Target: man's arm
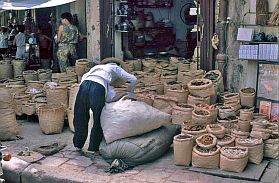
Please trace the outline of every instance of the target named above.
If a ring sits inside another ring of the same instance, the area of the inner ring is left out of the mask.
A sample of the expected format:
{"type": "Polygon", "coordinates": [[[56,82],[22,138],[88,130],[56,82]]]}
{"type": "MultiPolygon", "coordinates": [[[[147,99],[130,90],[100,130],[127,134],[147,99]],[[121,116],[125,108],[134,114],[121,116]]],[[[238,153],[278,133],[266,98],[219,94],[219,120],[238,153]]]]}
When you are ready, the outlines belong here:
{"type": "Polygon", "coordinates": [[[60,43],[63,29],[63,25],[60,25],[58,29],[57,36],[57,43],[60,43]]]}
{"type": "Polygon", "coordinates": [[[125,80],[128,84],[127,91],[130,92],[134,92],[135,87],[136,85],[137,79],[134,75],[130,74],[123,69],[119,67],[118,72],[118,74],[120,78],[125,80]]]}
{"type": "Polygon", "coordinates": [[[121,93],[113,98],[112,100],[107,103],[115,102],[119,100],[125,96],[127,99],[132,99],[136,100],[136,98],[135,94],[134,94],[130,92],[125,92],[121,93]]]}

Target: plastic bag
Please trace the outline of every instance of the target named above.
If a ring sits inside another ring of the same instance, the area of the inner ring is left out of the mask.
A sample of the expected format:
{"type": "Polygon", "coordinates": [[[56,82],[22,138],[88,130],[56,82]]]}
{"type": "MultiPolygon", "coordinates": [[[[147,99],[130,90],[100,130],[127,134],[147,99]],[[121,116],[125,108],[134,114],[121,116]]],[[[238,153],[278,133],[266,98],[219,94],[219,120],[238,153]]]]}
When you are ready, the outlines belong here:
{"type": "Polygon", "coordinates": [[[255,41],[260,42],[264,42],[265,40],[265,33],[263,32],[259,32],[261,33],[255,33],[253,39],[255,41]]]}

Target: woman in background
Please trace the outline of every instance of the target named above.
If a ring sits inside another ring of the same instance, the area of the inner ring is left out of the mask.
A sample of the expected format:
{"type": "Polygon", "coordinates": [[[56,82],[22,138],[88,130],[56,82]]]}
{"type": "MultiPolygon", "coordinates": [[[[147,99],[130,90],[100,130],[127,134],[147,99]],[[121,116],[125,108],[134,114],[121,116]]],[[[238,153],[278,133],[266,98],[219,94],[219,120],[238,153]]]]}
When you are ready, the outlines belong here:
{"type": "Polygon", "coordinates": [[[66,12],[61,15],[61,21],[62,25],[59,26],[57,36],[58,47],[57,56],[59,64],[60,70],[60,72],[66,72],[66,66],[67,68],[70,64],[71,61],[73,66],[74,65],[77,58],[76,47],[77,44],[79,40],[79,38],[82,39],[82,37],[78,30],[78,28],[74,25],[72,25],[72,22],[73,18],[71,14],[71,13],[66,12]]]}

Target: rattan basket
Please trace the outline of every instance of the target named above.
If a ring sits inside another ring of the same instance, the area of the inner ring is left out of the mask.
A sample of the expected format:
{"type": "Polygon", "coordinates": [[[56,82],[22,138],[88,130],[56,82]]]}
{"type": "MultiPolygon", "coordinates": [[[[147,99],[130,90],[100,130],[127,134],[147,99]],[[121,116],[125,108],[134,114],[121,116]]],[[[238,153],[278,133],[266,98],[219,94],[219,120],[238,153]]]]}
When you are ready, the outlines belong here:
{"type": "Polygon", "coordinates": [[[47,105],[43,105],[38,108],[39,124],[43,133],[48,134],[50,134],[61,133],[63,129],[64,123],[64,118],[65,114],[64,111],[64,107],[61,105],[51,105],[45,104],[47,105]]]}

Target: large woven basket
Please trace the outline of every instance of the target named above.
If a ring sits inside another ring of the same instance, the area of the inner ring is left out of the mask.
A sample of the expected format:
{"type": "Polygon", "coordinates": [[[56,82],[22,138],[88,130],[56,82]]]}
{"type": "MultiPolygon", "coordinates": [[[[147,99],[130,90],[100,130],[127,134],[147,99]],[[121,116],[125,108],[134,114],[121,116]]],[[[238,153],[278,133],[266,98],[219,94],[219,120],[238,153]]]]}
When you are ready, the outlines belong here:
{"type": "Polygon", "coordinates": [[[76,59],[75,70],[76,68],[76,73],[78,76],[82,76],[84,74],[88,71],[89,67],[90,60],[86,59],[78,59],[77,61],[76,59]]]}
{"type": "Polygon", "coordinates": [[[13,69],[14,77],[22,75],[24,70],[25,70],[26,66],[26,62],[23,60],[12,60],[13,69]]]}
{"type": "Polygon", "coordinates": [[[13,78],[13,71],[12,64],[11,64],[8,62],[4,61],[0,61],[0,79],[7,78],[13,78]]]}
{"type": "Polygon", "coordinates": [[[52,77],[52,70],[50,69],[39,69],[38,72],[38,77],[39,81],[51,81],[52,77]]]}
{"type": "Polygon", "coordinates": [[[52,134],[61,133],[63,129],[64,123],[64,118],[65,114],[64,111],[64,107],[61,105],[51,105],[45,104],[47,105],[43,105],[38,108],[39,124],[43,133],[48,134],[52,134]]]}
{"type": "Polygon", "coordinates": [[[46,92],[47,102],[48,104],[57,105],[63,105],[64,109],[66,110],[68,107],[68,90],[66,86],[58,86],[56,87],[50,88],[46,88],[46,92]]]}
{"type": "Polygon", "coordinates": [[[34,102],[30,101],[25,101],[23,102],[22,103],[22,113],[28,115],[32,115],[36,113],[36,104],[34,102]]]}
{"type": "Polygon", "coordinates": [[[28,71],[23,71],[23,76],[25,80],[26,83],[28,83],[28,81],[38,81],[38,75],[37,71],[31,70],[26,70],[28,71]]]}

